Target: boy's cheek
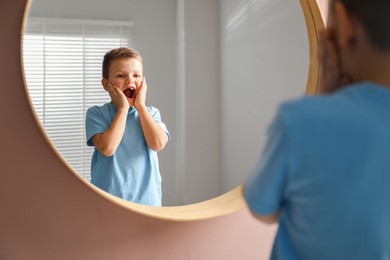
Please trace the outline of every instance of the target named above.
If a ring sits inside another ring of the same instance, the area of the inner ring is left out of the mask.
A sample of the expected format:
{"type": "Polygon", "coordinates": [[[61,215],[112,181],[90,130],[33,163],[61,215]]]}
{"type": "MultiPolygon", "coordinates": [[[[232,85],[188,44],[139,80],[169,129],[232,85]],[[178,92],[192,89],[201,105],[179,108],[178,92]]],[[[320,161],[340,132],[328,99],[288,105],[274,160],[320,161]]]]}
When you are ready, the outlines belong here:
{"type": "Polygon", "coordinates": [[[120,89],[123,89],[123,83],[117,80],[112,80],[111,83],[120,89]]]}

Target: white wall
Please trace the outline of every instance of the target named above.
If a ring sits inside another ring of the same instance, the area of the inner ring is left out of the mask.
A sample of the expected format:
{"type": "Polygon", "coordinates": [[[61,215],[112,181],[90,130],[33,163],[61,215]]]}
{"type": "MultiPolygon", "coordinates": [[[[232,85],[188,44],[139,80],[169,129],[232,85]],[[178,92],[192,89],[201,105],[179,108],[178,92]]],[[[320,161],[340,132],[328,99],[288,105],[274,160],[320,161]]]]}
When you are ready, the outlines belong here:
{"type": "Polygon", "coordinates": [[[219,51],[220,47],[219,38],[219,0],[185,0],[184,5],[185,56],[185,150],[183,179],[180,186],[184,188],[182,202],[186,204],[197,202],[212,198],[220,194],[220,138],[220,110],[220,58],[219,51]]]}
{"type": "Polygon", "coordinates": [[[221,151],[222,171],[221,183],[223,192],[229,190],[247,178],[257,162],[265,141],[265,134],[267,127],[276,111],[277,105],[283,100],[301,95],[305,92],[309,63],[309,48],[306,27],[303,12],[299,1],[271,0],[220,0],[221,10],[221,57],[222,61],[221,80],[221,107],[222,115],[221,130],[221,151]]]}

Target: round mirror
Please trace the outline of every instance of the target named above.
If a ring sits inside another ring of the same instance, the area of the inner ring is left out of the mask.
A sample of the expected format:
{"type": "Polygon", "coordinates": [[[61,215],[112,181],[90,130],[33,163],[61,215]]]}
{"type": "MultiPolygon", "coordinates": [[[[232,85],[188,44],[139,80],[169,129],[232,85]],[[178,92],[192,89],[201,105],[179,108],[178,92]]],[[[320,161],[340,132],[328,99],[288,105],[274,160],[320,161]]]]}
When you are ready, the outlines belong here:
{"type": "Polygon", "coordinates": [[[121,46],[133,47],[141,53],[144,63],[144,74],[148,80],[147,104],[158,108],[172,138],[164,150],[159,153],[160,171],[162,176],[163,206],[191,204],[216,197],[236,187],[246,179],[258,159],[265,140],[266,128],[281,101],[305,94],[310,64],[309,32],[304,18],[312,15],[307,1],[261,0],[162,0],[158,1],[112,0],[72,0],[66,1],[44,0],[33,0],[30,4],[24,32],[23,52],[26,83],[35,112],[52,143],[72,168],[86,180],[90,180],[90,162],[93,149],[86,146],[85,133],[85,111],[93,105],[101,105],[110,100],[100,84],[102,56],[109,50],[121,46]]]}

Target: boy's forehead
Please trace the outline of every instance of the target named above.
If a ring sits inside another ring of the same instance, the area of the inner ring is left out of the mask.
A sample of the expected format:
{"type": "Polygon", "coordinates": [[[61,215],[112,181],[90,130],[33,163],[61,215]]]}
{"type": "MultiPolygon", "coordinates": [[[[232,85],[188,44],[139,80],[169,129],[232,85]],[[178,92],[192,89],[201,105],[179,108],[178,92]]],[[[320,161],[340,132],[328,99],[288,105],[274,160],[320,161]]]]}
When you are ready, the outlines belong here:
{"type": "Polygon", "coordinates": [[[142,72],[143,66],[143,65],[141,61],[139,59],[131,57],[128,58],[124,57],[126,58],[121,58],[113,59],[110,65],[110,69],[125,69],[129,68],[141,70],[142,72]]]}

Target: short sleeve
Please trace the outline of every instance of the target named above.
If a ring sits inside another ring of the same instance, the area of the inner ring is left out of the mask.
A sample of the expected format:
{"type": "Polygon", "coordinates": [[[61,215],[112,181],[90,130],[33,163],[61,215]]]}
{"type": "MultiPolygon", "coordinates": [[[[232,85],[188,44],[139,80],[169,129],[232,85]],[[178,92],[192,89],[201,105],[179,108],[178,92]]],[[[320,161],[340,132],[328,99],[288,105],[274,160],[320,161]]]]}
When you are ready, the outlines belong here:
{"type": "Polygon", "coordinates": [[[170,138],[170,134],[166,126],[162,121],[160,111],[156,108],[152,106],[151,106],[149,107],[148,108],[149,112],[152,116],[156,123],[166,132],[168,139],[169,142],[170,138]]]}
{"type": "Polygon", "coordinates": [[[244,193],[245,199],[249,207],[252,211],[261,215],[270,215],[275,213],[280,209],[283,202],[286,191],[287,161],[288,160],[286,130],[284,125],[282,112],[279,110],[274,120],[268,130],[267,142],[260,159],[254,170],[246,182],[244,193]]]}
{"type": "Polygon", "coordinates": [[[92,137],[97,134],[102,133],[109,127],[109,124],[98,107],[96,106],[95,106],[88,109],[86,115],[86,135],[87,145],[90,146],[94,146],[93,142],[92,141],[92,137]]]}

